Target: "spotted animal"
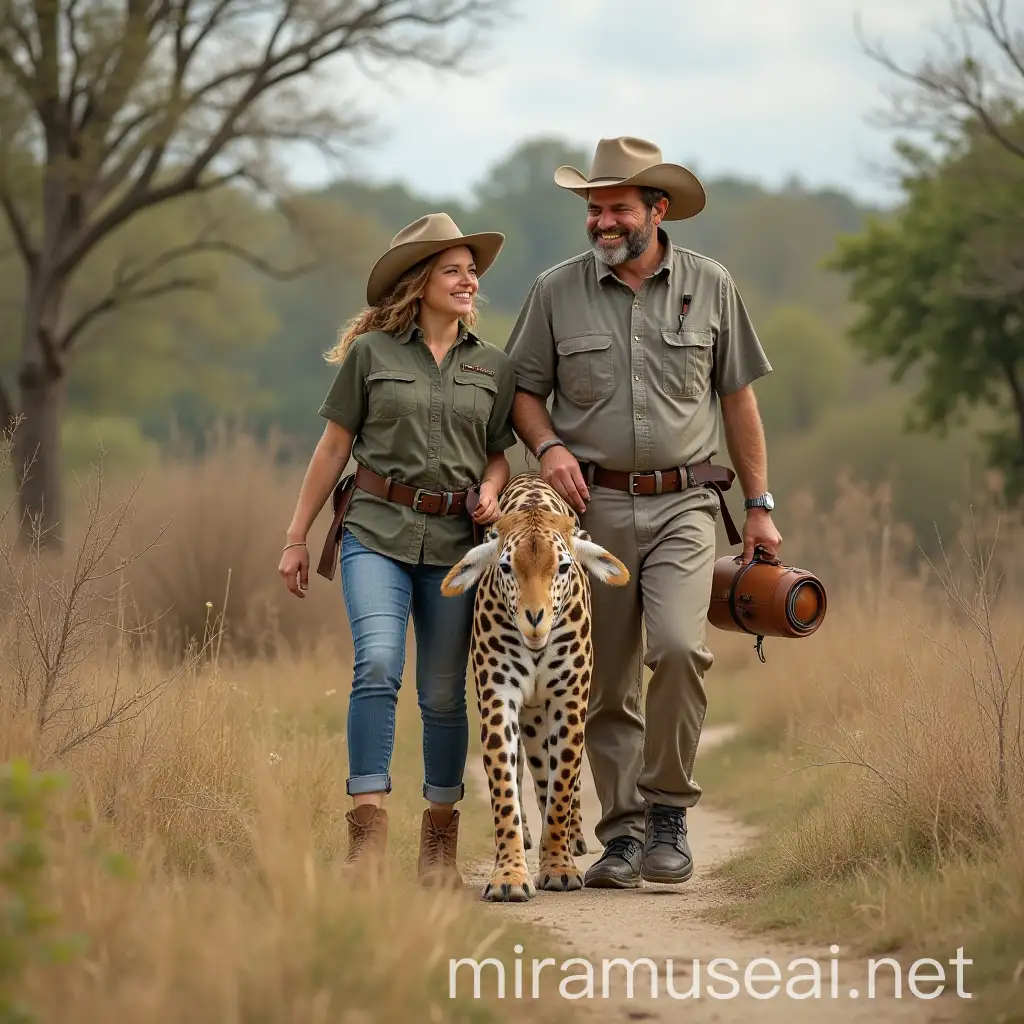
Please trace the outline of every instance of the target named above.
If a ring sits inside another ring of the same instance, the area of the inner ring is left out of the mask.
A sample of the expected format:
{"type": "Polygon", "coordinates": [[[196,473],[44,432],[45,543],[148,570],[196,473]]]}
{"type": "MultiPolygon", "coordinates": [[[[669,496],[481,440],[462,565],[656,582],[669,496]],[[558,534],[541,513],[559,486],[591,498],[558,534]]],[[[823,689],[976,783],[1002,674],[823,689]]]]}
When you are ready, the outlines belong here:
{"type": "Polygon", "coordinates": [[[536,474],[525,473],[512,478],[499,498],[500,516],[483,537],[450,571],[440,587],[446,596],[458,595],[477,583],[470,655],[480,719],[480,733],[494,819],[495,862],[481,898],[491,901],[526,901],[539,889],[561,891],[578,889],[584,884],[572,853],[581,840],[578,788],[584,745],[584,732],[593,662],[590,575],[611,586],[628,584],[629,572],[620,560],[597,544],[581,529],[572,508],[536,474]],[[530,769],[543,824],[539,850],[539,872],[531,881],[525,853],[521,761],[525,759],[530,769]]]}

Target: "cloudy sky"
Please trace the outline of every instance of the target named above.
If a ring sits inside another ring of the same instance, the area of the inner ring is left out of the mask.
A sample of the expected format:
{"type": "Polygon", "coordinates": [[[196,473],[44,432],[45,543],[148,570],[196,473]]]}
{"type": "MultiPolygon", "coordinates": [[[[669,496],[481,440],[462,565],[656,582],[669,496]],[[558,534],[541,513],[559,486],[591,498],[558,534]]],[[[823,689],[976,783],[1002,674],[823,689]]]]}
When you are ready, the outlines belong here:
{"type": "MultiPolygon", "coordinates": [[[[466,79],[413,68],[389,75],[385,81],[360,80],[360,105],[373,111],[386,136],[361,155],[353,170],[379,181],[403,181],[425,195],[453,194],[470,186],[524,137],[554,134],[591,152],[600,137],[629,134],[655,140],[668,160],[686,163],[700,174],[734,173],[776,186],[795,174],[810,186],[839,186],[867,200],[884,202],[894,195],[878,164],[889,160],[892,136],[870,120],[884,105],[884,90],[893,80],[862,52],[854,27],[858,16],[866,35],[905,61],[935,47],[934,26],[948,24],[948,0],[623,0],[519,0],[515,20],[490,38],[482,72],[466,79]]],[[[301,178],[312,183],[320,172],[306,161],[301,178]]]]}

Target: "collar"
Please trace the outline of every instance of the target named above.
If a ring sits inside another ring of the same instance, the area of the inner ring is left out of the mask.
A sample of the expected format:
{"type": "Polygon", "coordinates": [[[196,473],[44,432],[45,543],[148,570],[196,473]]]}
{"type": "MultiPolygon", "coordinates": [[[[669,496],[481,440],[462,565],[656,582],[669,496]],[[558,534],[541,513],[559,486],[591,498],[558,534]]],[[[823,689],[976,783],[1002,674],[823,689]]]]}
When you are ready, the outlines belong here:
{"type": "MultiPolygon", "coordinates": [[[[660,226],[656,229],[658,238],[663,247],[663,256],[661,261],[651,277],[655,278],[663,272],[671,276],[673,265],[673,248],[672,243],[665,231],[660,226]]],[[[610,277],[619,280],[612,267],[600,260],[592,253],[596,269],[597,278],[599,283],[610,277]]]]}
{"type": "MultiPolygon", "coordinates": [[[[395,335],[395,339],[403,345],[415,338],[422,338],[423,331],[414,320],[401,332],[395,335]]],[[[465,341],[475,344],[480,344],[480,339],[459,319],[459,331],[455,344],[457,345],[465,341]]]]}

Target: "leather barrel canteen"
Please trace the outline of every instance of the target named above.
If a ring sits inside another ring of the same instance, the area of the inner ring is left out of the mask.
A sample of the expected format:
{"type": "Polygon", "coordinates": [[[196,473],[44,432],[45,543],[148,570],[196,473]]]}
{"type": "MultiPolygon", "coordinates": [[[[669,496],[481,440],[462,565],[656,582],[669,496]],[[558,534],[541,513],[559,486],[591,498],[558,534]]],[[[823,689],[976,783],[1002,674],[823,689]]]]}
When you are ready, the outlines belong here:
{"type": "Polygon", "coordinates": [[[758,547],[751,562],[743,566],[741,555],[720,557],[714,565],[712,592],[707,618],[712,625],[726,631],[743,632],[760,637],[800,638],[808,636],[817,630],[824,618],[827,604],[826,591],[821,581],[811,572],[783,564],[758,547]]]}

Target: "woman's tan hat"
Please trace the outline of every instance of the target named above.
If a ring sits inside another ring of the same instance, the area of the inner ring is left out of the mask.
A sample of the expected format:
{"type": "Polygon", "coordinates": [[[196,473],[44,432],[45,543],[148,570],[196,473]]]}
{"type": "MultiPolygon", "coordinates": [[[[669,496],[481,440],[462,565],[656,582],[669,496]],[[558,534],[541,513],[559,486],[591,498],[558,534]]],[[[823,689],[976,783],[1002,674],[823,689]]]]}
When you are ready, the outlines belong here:
{"type": "Polygon", "coordinates": [[[482,276],[495,260],[503,245],[505,236],[498,232],[481,232],[464,236],[449,215],[443,212],[428,214],[400,230],[393,239],[387,251],[377,260],[368,277],[366,293],[367,303],[376,305],[403,273],[424,258],[458,245],[466,245],[473,250],[477,276],[482,276]]]}
{"type": "Polygon", "coordinates": [[[665,216],[665,220],[683,220],[697,215],[705,207],[706,195],[702,184],[692,172],[680,165],[663,162],[661,149],[644,139],[625,136],[599,140],[588,177],[572,166],[564,165],[555,171],[554,180],[557,185],[585,198],[590,188],[628,185],[656,187],[669,195],[669,206],[665,216]]]}

